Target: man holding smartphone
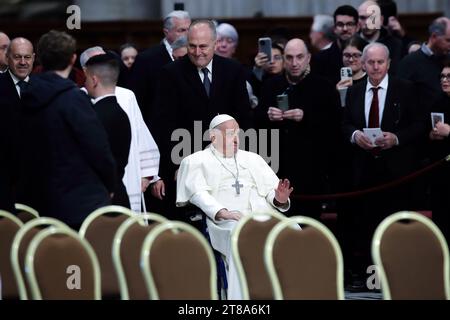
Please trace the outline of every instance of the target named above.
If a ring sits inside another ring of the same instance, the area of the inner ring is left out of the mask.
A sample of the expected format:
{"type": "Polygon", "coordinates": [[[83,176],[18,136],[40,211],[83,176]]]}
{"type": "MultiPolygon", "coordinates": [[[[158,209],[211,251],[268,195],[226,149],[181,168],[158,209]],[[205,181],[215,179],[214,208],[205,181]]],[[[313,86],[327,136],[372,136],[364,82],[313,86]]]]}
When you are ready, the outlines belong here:
{"type": "MultiPolygon", "coordinates": [[[[274,130],[278,129],[280,133],[280,170],[278,174],[284,175],[288,174],[298,194],[318,194],[325,192],[326,188],[329,165],[326,163],[333,152],[333,140],[338,136],[339,130],[338,114],[339,106],[337,93],[332,85],[322,78],[310,73],[310,54],[303,40],[299,39],[292,39],[286,45],[284,52],[284,72],[268,80],[263,84],[258,117],[259,127],[274,130]],[[292,150],[293,146],[301,152],[294,154],[292,150]]],[[[321,211],[321,202],[303,202],[293,201],[291,211],[293,215],[299,212],[318,219],[321,211]]]]}

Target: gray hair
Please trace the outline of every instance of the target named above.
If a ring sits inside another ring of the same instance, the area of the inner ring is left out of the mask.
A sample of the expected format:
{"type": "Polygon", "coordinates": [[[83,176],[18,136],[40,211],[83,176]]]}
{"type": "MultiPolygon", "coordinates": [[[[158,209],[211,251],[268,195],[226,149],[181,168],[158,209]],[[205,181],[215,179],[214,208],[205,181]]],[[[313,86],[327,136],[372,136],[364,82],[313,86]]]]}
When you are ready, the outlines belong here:
{"type": "Polygon", "coordinates": [[[390,59],[390,52],[387,46],[381,43],[377,42],[373,42],[364,47],[362,55],[362,60],[364,63],[367,59],[367,57],[368,51],[372,48],[382,48],[385,52],[387,59],[390,59]]]}
{"type": "Polygon", "coordinates": [[[335,39],[334,28],[334,19],[332,16],[328,15],[319,14],[314,16],[313,23],[311,27],[312,31],[324,33],[325,37],[330,40],[334,40],[335,39]]]}
{"type": "Polygon", "coordinates": [[[80,64],[82,68],[84,68],[86,64],[87,61],[94,55],[100,53],[106,53],[102,47],[98,46],[94,46],[87,49],[80,55],[80,64]]]}
{"type": "Polygon", "coordinates": [[[234,26],[230,24],[226,23],[221,23],[220,25],[216,26],[216,30],[218,35],[222,37],[226,37],[231,38],[237,45],[239,37],[238,34],[238,33],[234,26]]]}
{"type": "Polygon", "coordinates": [[[186,36],[183,36],[174,41],[171,45],[172,50],[176,50],[183,47],[187,47],[188,41],[186,36]]]}
{"type": "Polygon", "coordinates": [[[189,13],[186,11],[179,10],[175,10],[166,15],[163,21],[163,28],[170,30],[174,28],[173,18],[182,19],[191,19],[189,13]]]}
{"type": "Polygon", "coordinates": [[[443,36],[447,33],[446,32],[448,25],[448,18],[444,17],[438,17],[440,18],[436,18],[430,25],[428,29],[429,35],[430,37],[432,34],[436,34],[438,36],[443,36]]]}
{"type": "Polygon", "coordinates": [[[214,42],[217,38],[216,24],[213,20],[201,19],[202,20],[197,20],[191,23],[191,24],[189,27],[188,35],[193,27],[200,24],[204,24],[208,26],[212,33],[212,38],[214,42]]]}

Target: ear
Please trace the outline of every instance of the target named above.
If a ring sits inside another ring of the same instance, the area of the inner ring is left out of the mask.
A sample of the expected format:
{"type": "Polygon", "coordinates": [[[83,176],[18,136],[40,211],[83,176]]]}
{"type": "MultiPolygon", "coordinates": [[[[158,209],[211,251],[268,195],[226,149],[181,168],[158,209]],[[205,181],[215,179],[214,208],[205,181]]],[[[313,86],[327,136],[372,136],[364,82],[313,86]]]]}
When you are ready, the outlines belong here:
{"type": "Polygon", "coordinates": [[[76,53],[75,55],[74,53],[73,56],[71,58],[70,63],[72,67],[75,63],[77,58],[77,57],[76,53]]]}
{"type": "Polygon", "coordinates": [[[163,32],[165,36],[166,38],[167,36],[169,32],[170,31],[166,28],[163,28],[163,32]]]}

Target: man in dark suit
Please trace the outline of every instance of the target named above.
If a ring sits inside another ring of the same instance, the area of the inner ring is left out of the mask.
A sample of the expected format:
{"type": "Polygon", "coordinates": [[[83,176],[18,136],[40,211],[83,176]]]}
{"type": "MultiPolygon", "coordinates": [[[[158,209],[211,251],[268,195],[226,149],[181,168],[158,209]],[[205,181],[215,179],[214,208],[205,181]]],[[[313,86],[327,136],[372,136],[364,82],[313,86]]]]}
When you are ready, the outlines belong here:
{"type": "Polygon", "coordinates": [[[76,60],[76,41],[65,32],[51,31],[41,37],[38,44],[38,53],[40,61],[47,72],[31,77],[29,86],[24,90],[22,97],[22,108],[20,122],[20,174],[18,186],[18,200],[36,209],[43,216],[50,216],[61,220],[75,229],[79,228],[86,216],[96,209],[110,204],[110,197],[114,190],[116,178],[115,164],[105,130],[97,117],[87,96],[79,90],[73,82],[68,79],[72,67],[76,60]]]}
{"type": "Polygon", "coordinates": [[[17,38],[12,40],[6,52],[6,58],[7,68],[5,72],[0,74],[0,97],[1,129],[2,131],[0,145],[0,189],[0,209],[4,209],[13,212],[15,199],[13,190],[17,173],[16,162],[18,142],[16,144],[19,114],[21,108],[20,103],[20,98],[21,90],[26,87],[29,80],[29,75],[32,71],[34,59],[34,51],[32,43],[24,38],[17,38]]]}
{"type": "Polygon", "coordinates": [[[202,148],[202,141],[193,141],[194,138],[202,139],[203,131],[200,127],[200,137],[195,136],[195,120],[205,129],[213,117],[220,113],[230,114],[245,128],[249,127],[249,119],[250,106],[245,81],[245,71],[243,66],[233,60],[214,55],[214,51],[216,43],[216,32],[214,22],[207,20],[202,20],[191,23],[188,34],[188,55],[164,67],[161,73],[159,90],[155,102],[158,111],[152,124],[156,127],[155,137],[161,153],[161,160],[160,175],[164,181],[160,180],[153,184],[151,189],[154,196],[161,200],[166,196],[172,207],[175,202],[175,172],[182,159],[174,159],[180,154],[171,155],[176,142],[172,141],[171,136],[177,129],[181,129],[190,134],[189,150],[185,150],[183,157],[202,148]],[[191,149],[194,142],[195,150],[191,149]]]}
{"type": "MultiPolygon", "coordinates": [[[[365,47],[362,58],[363,64],[368,76],[368,80],[357,84],[349,88],[344,115],[343,129],[345,139],[353,144],[353,187],[358,190],[380,185],[392,181],[408,174],[416,169],[418,161],[416,143],[426,132],[424,117],[419,108],[414,93],[413,85],[409,82],[392,77],[387,74],[390,64],[388,47],[379,43],[373,43],[365,47]],[[372,143],[362,130],[366,128],[381,128],[382,135],[372,143]]],[[[357,212],[346,215],[344,250],[346,254],[349,268],[360,277],[365,274],[370,261],[370,242],[376,227],[386,216],[397,211],[409,209],[408,196],[410,191],[407,185],[397,187],[370,194],[362,198],[356,199],[357,204],[357,212]]]]}
{"type": "Polygon", "coordinates": [[[129,78],[129,87],[135,94],[145,122],[150,129],[152,117],[154,109],[154,100],[160,72],[165,65],[173,61],[171,44],[180,37],[186,36],[191,20],[188,12],[184,11],[171,11],[164,19],[163,31],[165,36],[161,43],[138,54],[132,68],[129,78]]]}
{"type": "Polygon", "coordinates": [[[130,208],[130,203],[125,186],[122,181],[128,161],[131,139],[131,126],[127,115],[123,109],[119,106],[115,93],[116,84],[119,76],[120,69],[118,59],[111,54],[107,53],[91,57],[86,63],[86,67],[85,71],[86,79],[85,86],[90,96],[94,98],[94,108],[107,133],[112,152],[116,163],[116,185],[112,200],[112,204],[130,208]]]}

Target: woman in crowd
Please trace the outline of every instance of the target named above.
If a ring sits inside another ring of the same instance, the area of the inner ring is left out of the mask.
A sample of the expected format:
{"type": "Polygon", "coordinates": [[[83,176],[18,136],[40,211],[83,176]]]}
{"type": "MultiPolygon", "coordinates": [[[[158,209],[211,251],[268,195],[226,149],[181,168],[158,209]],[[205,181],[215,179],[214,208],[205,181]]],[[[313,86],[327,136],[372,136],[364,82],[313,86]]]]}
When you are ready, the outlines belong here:
{"type": "MultiPolygon", "coordinates": [[[[450,154],[450,62],[447,62],[442,70],[440,77],[442,92],[440,99],[431,107],[431,114],[430,125],[434,124],[429,133],[431,157],[435,160],[442,159],[450,154]]],[[[435,171],[432,181],[432,196],[431,200],[432,214],[432,218],[444,234],[448,242],[450,242],[450,178],[450,164],[447,160],[440,169],[435,171]]]]}

